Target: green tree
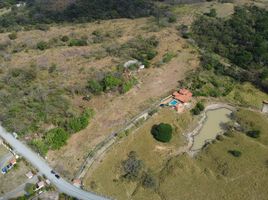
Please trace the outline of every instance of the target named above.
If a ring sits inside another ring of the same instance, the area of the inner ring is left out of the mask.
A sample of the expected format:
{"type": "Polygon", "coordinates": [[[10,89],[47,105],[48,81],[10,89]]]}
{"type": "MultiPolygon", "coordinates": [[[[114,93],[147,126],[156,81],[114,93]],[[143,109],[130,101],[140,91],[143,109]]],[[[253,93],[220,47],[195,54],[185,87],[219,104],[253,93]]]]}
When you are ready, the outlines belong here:
{"type": "Polygon", "coordinates": [[[169,124],[161,123],[157,125],[152,126],[151,132],[154,138],[159,141],[161,142],[165,142],[165,143],[170,141],[172,137],[172,126],[169,124]]]}
{"type": "Polygon", "coordinates": [[[55,150],[59,149],[66,144],[68,137],[69,139],[69,134],[62,128],[54,128],[47,132],[46,137],[45,135],[45,140],[46,144],[48,144],[51,149],[55,150]]]}
{"type": "Polygon", "coordinates": [[[139,180],[143,166],[143,164],[142,160],[137,159],[137,155],[136,152],[132,151],[128,154],[128,158],[122,162],[122,166],[123,166],[124,173],[123,177],[128,180],[133,181],[139,180]]]}

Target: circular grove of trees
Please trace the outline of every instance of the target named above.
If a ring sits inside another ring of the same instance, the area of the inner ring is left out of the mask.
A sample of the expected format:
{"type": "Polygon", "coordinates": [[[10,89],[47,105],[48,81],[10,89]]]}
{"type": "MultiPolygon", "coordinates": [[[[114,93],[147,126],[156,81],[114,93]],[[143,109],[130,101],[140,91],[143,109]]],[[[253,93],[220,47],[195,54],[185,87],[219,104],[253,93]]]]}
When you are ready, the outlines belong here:
{"type": "Polygon", "coordinates": [[[153,126],[151,130],[151,132],[154,138],[159,141],[162,142],[166,143],[170,141],[172,137],[172,126],[169,124],[163,123],[159,123],[161,124],[155,125],[153,126]]]}

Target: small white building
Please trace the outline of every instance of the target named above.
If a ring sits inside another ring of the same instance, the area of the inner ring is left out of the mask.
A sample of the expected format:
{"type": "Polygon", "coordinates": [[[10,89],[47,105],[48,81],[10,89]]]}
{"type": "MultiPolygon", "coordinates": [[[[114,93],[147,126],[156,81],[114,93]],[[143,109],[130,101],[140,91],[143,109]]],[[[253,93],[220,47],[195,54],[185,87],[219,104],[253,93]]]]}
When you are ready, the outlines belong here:
{"type": "Polygon", "coordinates": [[[33,174],[30,170],[26,175],[28,179],[31,179],[33,176],[33,174]]]}
{"type": "Polygon", "coordinates": [[[263,113],[268,113],[268,101],[263,101],[263,105],[262,110],[263,113]]]}

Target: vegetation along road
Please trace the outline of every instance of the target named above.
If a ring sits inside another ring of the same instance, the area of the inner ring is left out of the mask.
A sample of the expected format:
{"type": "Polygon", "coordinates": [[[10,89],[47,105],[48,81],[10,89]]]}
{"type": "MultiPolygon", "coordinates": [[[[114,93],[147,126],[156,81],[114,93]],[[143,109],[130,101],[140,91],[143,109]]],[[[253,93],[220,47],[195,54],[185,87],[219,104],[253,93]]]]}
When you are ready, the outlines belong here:
{"type": "Polygon", "coordinates": [[[39,156],[37,154],[30,150],[30,148],[25,145],[21,142],[13,137],[13,136],[0,126],[0,136],[14,148],[17,152],[19,154],[25,158],[52,182],[60,191],[65,193],[76,198],[84,200],[103,200],[108,199],[103,197],[102,197],[90,192],[88,192],[76,187],[68,182],[61,178],[57,179],[54,174],[51,173],[51,169],[49,165],[39,156]]]}

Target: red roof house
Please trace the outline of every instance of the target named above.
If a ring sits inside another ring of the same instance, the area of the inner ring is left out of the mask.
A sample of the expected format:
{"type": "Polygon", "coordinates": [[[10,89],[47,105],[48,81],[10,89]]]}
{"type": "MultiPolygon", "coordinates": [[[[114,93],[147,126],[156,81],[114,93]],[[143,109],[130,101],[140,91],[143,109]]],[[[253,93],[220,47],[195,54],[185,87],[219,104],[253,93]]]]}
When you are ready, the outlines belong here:
{"type": "Polygon", "coordinates": [[[185,89],[180,89],[180,90],[173,93],[173,97],[183,103],[186,103],[190,101],[192,97],[192,94],[189,90],[185,89]]]}

